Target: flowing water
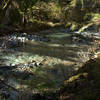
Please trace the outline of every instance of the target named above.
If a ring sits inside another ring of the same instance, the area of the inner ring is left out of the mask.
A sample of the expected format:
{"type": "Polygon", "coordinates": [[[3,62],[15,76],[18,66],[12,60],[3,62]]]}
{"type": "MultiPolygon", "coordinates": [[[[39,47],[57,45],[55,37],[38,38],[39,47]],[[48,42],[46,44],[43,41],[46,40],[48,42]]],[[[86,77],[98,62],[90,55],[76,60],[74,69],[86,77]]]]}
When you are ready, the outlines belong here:
{"type": "Polygon", "coordinates": [[[86,51],[89,46],[87,43],[75,43],[70,39],[71,34],[65,33],[54,33],[56,34],[46,35],[46,37],[47,37],[51,40],[49,41],[35,41],[27,40],[25,43],[18,47],[11,47],[4,51],[2,49],[0,52],[0,66],[2,66],[4,67],[4,71],[2,67],[0,69],[0,75],[1,79],[3,79],[7,81],[9,85],[13,86],[17,89],[28,88],[30,88],[35,91],[46,90],[51,90],[60,89],[58,88],[62,83],[63,85],[63,81],[67,79],[71,76],[73,75],[74,71],[78,69],[79,68],[79,64],[81,64],[81,60],[80,62],[79,57],[77,54],[80,50],[84,50],[86,51]],[[11,67],[10,69],[8,68],[11,67]]]}

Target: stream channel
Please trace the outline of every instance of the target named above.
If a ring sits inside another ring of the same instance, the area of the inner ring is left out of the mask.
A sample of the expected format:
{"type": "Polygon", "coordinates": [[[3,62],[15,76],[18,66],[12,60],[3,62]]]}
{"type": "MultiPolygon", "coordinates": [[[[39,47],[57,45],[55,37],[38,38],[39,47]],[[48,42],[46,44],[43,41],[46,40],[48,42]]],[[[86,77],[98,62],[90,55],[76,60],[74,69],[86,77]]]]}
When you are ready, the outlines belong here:
{"type": "MultiPolygon", "coordinates": [[[[13,87],[18,90],[22,90],[28,89],[32,90],[32,92],[46,91],[50,91],[59,90],[59,87],[63,84],[64,80],[68,79],[69,77],[73,75],[74,71],[78,70],[78,69],[83,62],[83,59],[87,59],[85,58],[81,58],[82,54],[80,57],[78,54],[79,53],[85,52],[86,53],[88,52],[88,48],[92,45],[93,42],[91,38],[85,39],[86,38],[77,37],[71,33],[69,33],[65,31],[60,31],[62,32],[57,32],[46,35],[39,35],[35,34],[33,35],[25,33],[14,33],[8,36],[2,37],[0,39],[0,79],[7,83],[9,85],[13,87]]],[[[4,95],[10,94],[10,100],[14,100],[14,99],[18,94],[13,91],[13,92],[2,85],[3,87],[0,88],[0,91],[4,93],[6,94],[4,95]],[[5,89],[5,93],[4,91],[5,89]]],[[[84,33],[85,35],[89,32],[85,32],[82,33],[82,37],[84,33]]],[[[76,34],[78,33],[73,33],[76,34]]]]}

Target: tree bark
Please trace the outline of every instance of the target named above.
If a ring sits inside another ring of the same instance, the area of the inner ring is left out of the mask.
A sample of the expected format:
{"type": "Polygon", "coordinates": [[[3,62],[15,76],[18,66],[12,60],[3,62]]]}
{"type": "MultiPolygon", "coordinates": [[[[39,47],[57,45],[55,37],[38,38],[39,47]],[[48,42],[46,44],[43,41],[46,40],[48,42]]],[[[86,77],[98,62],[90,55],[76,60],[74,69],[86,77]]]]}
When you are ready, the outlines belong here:
{"type": "Polygon", "coordinates": [[[6,24],[8,22],[9,18],[9,14],[10,6],[12,2],[12,0],[8,0],[6,4],[3,6],[2,11],[2,19],[1,24],[6,24]]]}

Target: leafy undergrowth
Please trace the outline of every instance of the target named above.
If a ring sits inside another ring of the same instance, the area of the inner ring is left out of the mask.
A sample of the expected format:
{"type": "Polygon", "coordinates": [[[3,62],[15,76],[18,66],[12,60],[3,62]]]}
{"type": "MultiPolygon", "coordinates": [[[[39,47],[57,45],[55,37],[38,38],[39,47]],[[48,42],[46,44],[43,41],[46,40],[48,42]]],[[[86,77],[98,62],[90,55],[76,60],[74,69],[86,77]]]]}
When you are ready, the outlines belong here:
{"type": "Polygon", "coordinates": [[[95,100],[93,99],[98,100],[100,100],[100,94],[99,96],[100,92],[100,58],[96,58],[98,59],[92,59],[86,62],[78,71],[76,75],[72,76],[69,80],[65,81],[64,85],[61,89],[60,91],[60,95],[59,99],[62,100],[95,100]]]}

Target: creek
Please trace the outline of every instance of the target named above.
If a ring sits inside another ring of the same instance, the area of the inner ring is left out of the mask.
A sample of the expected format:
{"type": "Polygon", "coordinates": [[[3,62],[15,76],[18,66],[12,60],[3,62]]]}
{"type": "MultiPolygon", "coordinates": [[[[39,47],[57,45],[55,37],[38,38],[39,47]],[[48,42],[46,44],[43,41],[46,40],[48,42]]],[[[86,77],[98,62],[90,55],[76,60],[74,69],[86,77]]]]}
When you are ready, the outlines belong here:
{"type": "MultiPolygon", "coordinates": [[[[30,35],[26,33],[15,33],[12,35],[4,37],[0,40],[1,41],[0,56],[0,78],[5,81],[6,81],[6,83],[14,87],[19,90],[21,89],[25,90],[24,89],[30,88],[36,92],[47,90],[53,91],[59,88],[63,82],[71,76],[72,76],[75,70],[79,70],[78,69],[82,63],[82,59],[86,59],[85,58],[81,58],[78,54],[80,52],[88,52],[88,48],[93,44],[93,42],[91,38],[86,39],[81,37],[77,37],[72,34],[74,33],[68,33],[65,31],[63,32],[57,32],[47,35],[40,35],[34,34],[36,35],[30,35]],[[5,39],[6,37],[6,41],[4,41],[5,39]]],[[[13,95],[14,92],[9,92],[13,95]]],[[[15,97],[12,96],[12,97],[10,96],[11,99],[15,97]]],[[[84,33],[85,35],[87,34],[85,33],[84,33]]],[[[83,37],[83,32],[82,35],[83,37]]]]}

